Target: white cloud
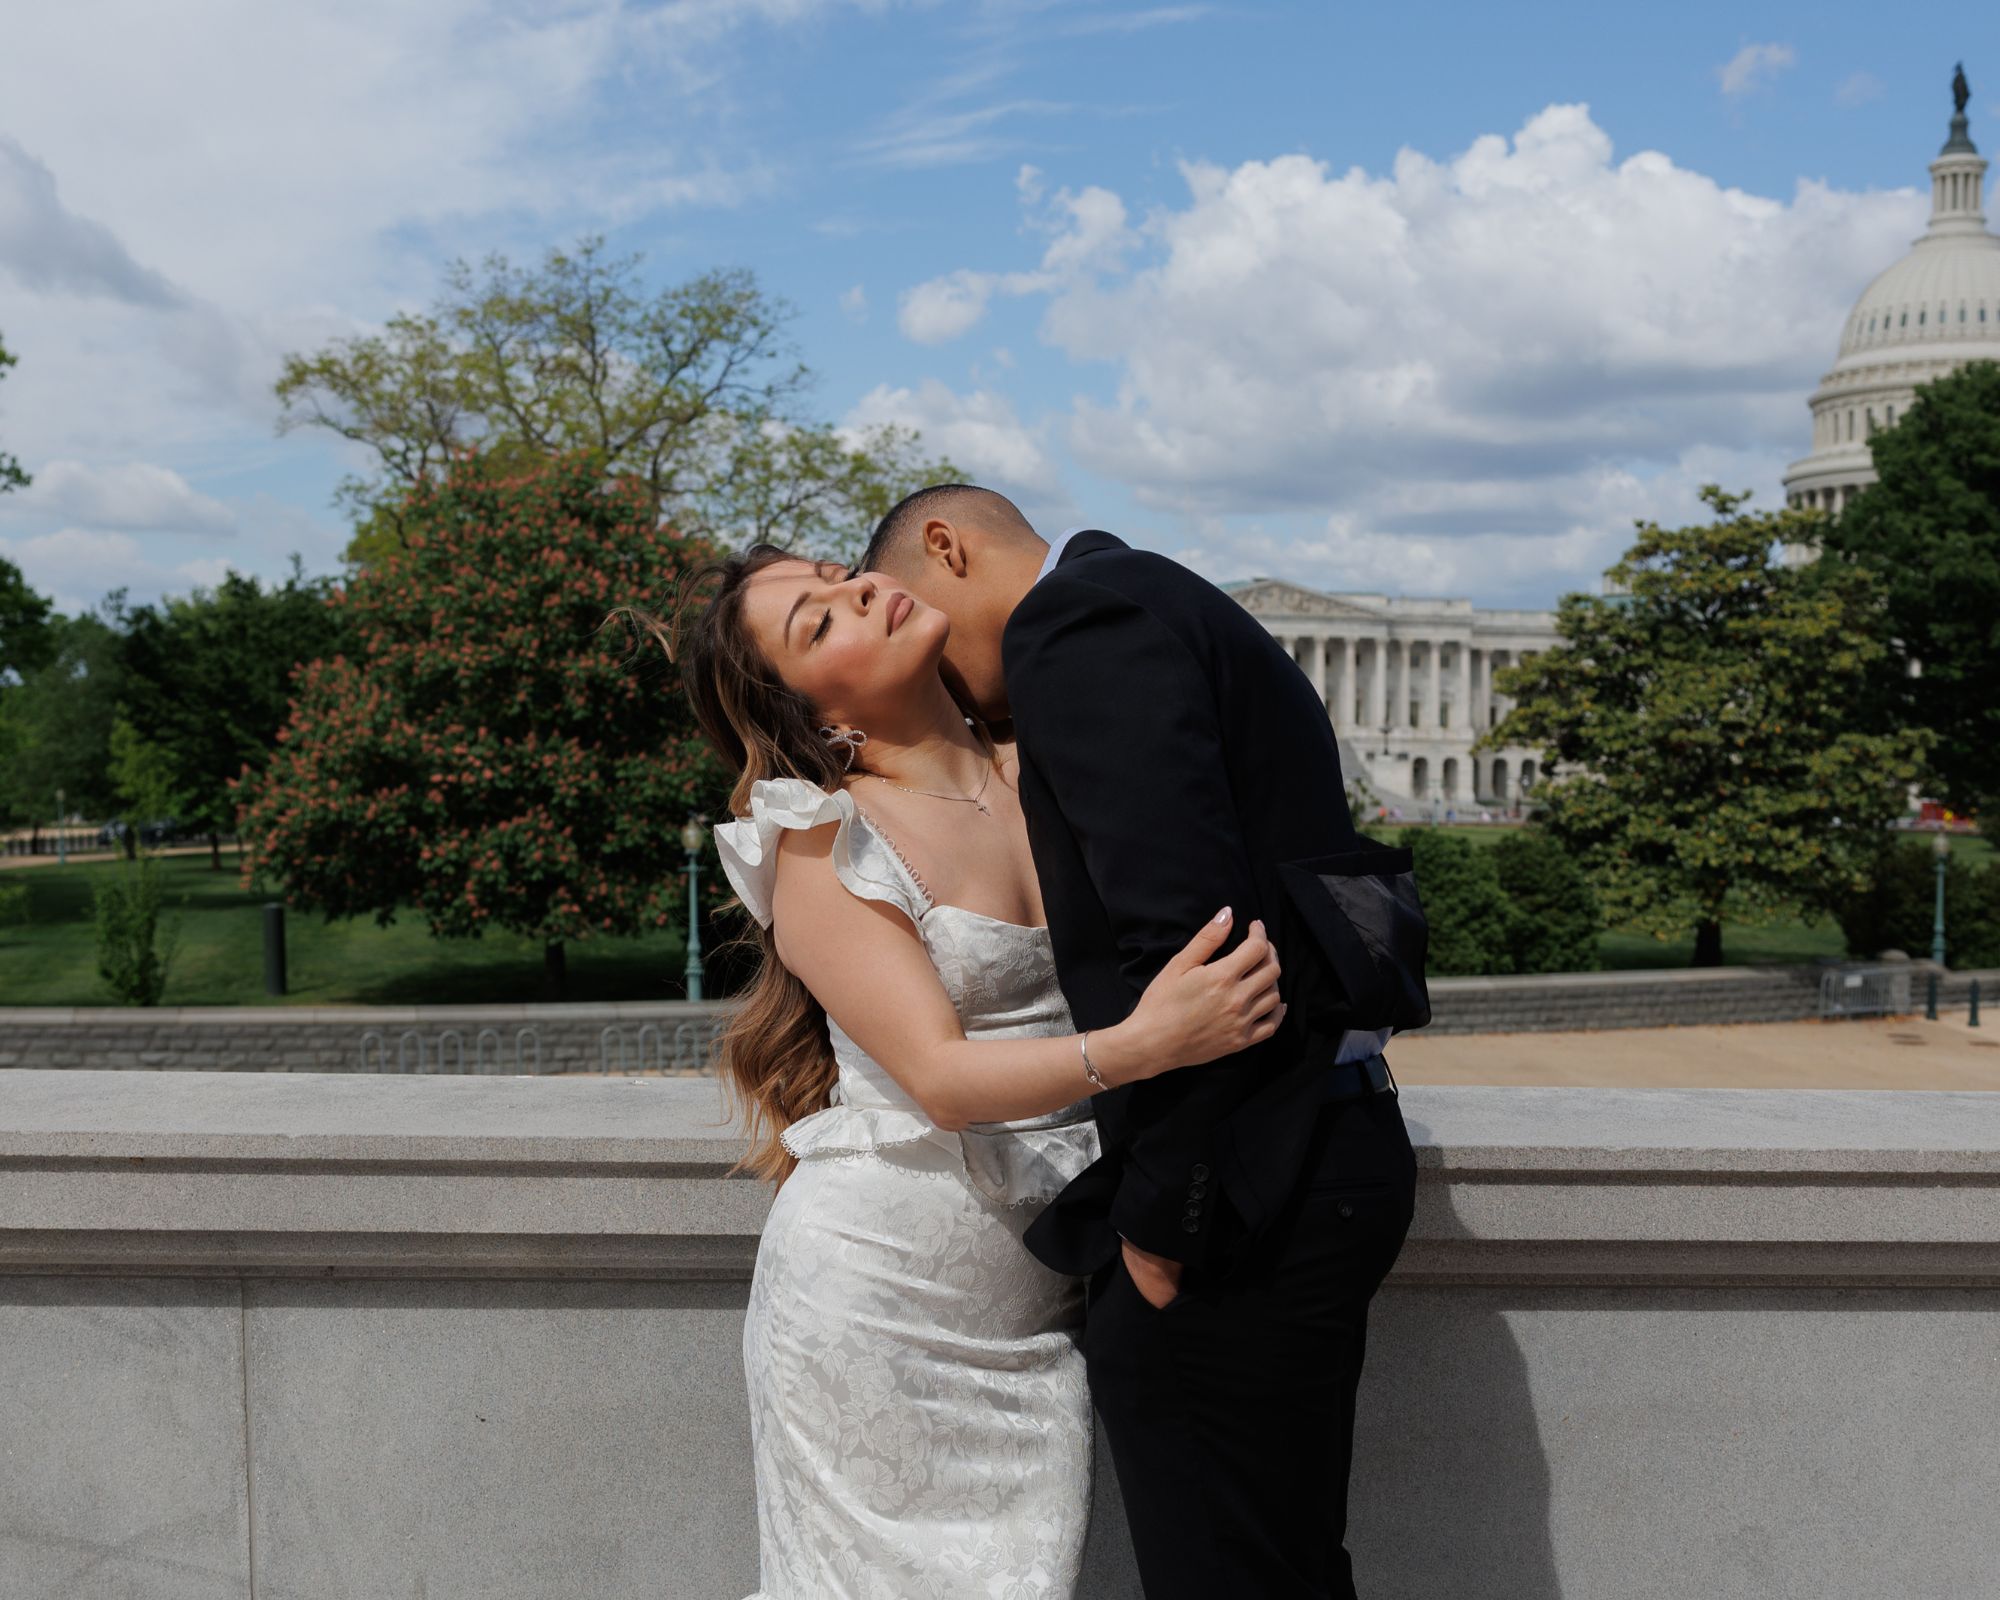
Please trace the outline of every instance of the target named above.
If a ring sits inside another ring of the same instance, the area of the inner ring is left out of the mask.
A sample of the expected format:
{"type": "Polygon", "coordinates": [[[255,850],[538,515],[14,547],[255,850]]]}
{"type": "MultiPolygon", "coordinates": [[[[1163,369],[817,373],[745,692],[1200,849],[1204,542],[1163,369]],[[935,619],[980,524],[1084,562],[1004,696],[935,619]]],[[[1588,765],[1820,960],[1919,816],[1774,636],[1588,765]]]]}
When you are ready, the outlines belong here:
{"type": "Polygon", "coordinates": [[[1745,45],[1726,63],[1715,69],[1723,95],[1730,97],[1740,96],[1760,87],[1796,62],[1795,50],[1787,43],[1754,43],[1745,45]]]}
{"type": "Polygon", "coordinates": [[[1643,518],[1673,525],[1707,522],[1712,514],[1699,502],[1699,486],[1712,481],[1739,490],[1776,471],[1778,457],[1694,445],[1665,469],[1645,478],[1611,464],[1590,468],[1556,481],[1406,485],[1392,503],[1376,502],[1364,512],[1342,511],[1303,525],[1217,517],[1192,519],[1197,542],[1177,554],[1191,565],[1215,578],[1276,574],[1335,591],[1478,597],[1484,604],[1542,606],[1564,590],[1595,590],[1601,573],[1633,542],[1635,522],[1643,518]]]}
{"type": "MultiPolygon", "coordinates": [[[[14,8],[0,67],[0,239],[0,326],[21,362],[0,393],[7,448],[27,461],[143,462],[180,477],[182,503],[154,480],[155,510],[228,538],[213,511],[220,488],[288,473],[299,504],[321,504],[350,458],[331,441],[306,435],[275,443],[273,384],[282,352],[312,349],[432,296],[443,260],[497,248],[530,258],[548,244],[680,207],[734,205],[773,181],[747,135],[727,137],[732,63],[755,27],[784,27],[867,0],[684,0],[648,7],[604,0],[518,6],[510,0],[293,0],[276,8],[256,0],[98,0],[93,5],[14,8]]],[[[231,556],[268,575],[280,524],[317,551],[338,551],[338,540],[295,508],[232,536],[231,556]]],[[[99,538],[137,522],[93,520],[104,504],[67,511],[48,498],[45,515],[7,514],[11,533],[27,522],[37,538],[99,538]]],[[[148,486],[127,475],[90,492],[132,499],[148,486]]],[[[153,582],[180,583],[175,567],[141,563],[153,582]]],[[[60,475],[48,495],[85,493],[60,475]]]]}
{"type": "Polygon", "coordinates": [[[209,587],[221,581],[233,564],[221,559],[204,557],[164,563],[154,560],[140,541],[129,534],[69,527],[23,539],[0,539],[0,555],[16,563],[31,587],[51,598],[59,611],[75,615],[96,606],[112,588],[126,588],[136,603],[166,592],[185,592],[197,586],[209,587]]]}
{"type": "MultiPolygon", "coordinates": [[[[1115,270],[1139,240],[1128,227],[1126,209],[1119,195],[1094,185],[1077,192],[1062,188],[1028,221],[1034,230],[1052,235],[1038,271],[1003,274],[961,270],[916,285],[899,296],[899,328],[916,343],[940,344],[961,336],[982,321],[994,296],[1020,296],[1051,290],[1063,284],[1084,281],[1102,271],[1115,270]]],[[[1044,191],[1034,168],[1023,167],[1015,185],[1025,204],[1039,207],[1044,191]]]]}
{"type": "Polygon", "coordinates": [[[1159,27],[1177,25],[1199,20],[1213,14],[1214,7],[1198,4],[1149,8],[1135,11],[1087,13],[1067,20],[1058,31],[1069,36],[1086,36],[1102,34],[1133,34],[1159,27]]]}
{"type": "Polygon", "coordinates": [[[1885,92],[1883,82],[1872,73],[1865,71],[1857,71],[1843,80],[1834,91],[1835,102],[1844,108],[1851,108],[1879,99],[1885,92]]]}
{"type": "MultiPolygon", "coordinates": [[[[1781,451],[1804,444],[1804,401],[1859,287],[1902,250],[1923,213],[1915,193],[1844,194],[1804,182],[1789,204],[1725,188],[1650,151],[1613,163],[1610,142],[1581,106],[1554,106],[1530,119],[1512,141],[1487,135],[1445,163],[1405,149],[1388,177],[1333,172],[1304,156],[1185,169],[1188,203],[1147,221],[1151,260],[1121,277],[1073,281],[1050,297],[1043,334],[1073,357],[1116,363],[1116,398],[1076,406],[1070,438],[1084,466],[1132,485],[1153,505],[1211,511],[1370,505],[1408,517],[1399,500],[1407,484],[1523,485],[1523,516],[1535,515],[1534,485],[1612,462],[1671,464],[1690,446],[1718,442],[1781,451]]],[[[1432,520],[1476,532],[1476,505],[1432,520]]]]}
{"type": "Polygon", "coordinates": [[[0,270],[28,289],[52,294],[102,296],[139,305],[177,308],[184,300],[183,294],[158,273],[137,263],[107,227],[69,211],[59,198],[53,173],[16,141],[0,133],[0,270]]]}
{"type": "Polygon", "coordinates": [[[141,461],[96,468],[75,460],[58,459],[36,469],[32,486],[17,497],[13,508],[0,501],[0,509],[15,509],[31,515],[44,515],[98,529],[231,535],[237,531],[236,517],[226,505],[194,489],[178,472],[141,461]]]}
{"type": "Polygon", "coordinates": [[[982,319],[999,278],[994,274],[960,271],[911,287],[899,297],[898,325],[904,336],[920,344],[939,344],[963,335],[982,319]]]}
{"type": "Polygon", "coordinates": [[[961,395],[933,378],[913,388],[881,385],[864,396],[843,421],[845,426],[856,431],[892,424],[920,431],[926,449],[944,454],[976,481],[1011,495],[1032,519],[1053,515],[1070,505],[1061,474],[1037,431],[1022,423],[1005,397],[984,389],[961,395]]]}
{"type": "Polygon", "coordinates": [[[1585,107],[1554,105],[1530,118],[1511,139],[1485,135],[1445,160],[1404,149],[1388,173],[1338,172],[1305,156],[1184,168],[1186,198],[1126,227],[1139,238],[1090,272],[1015,274],[1046,300],[1041,337],[1078,363],[1108,364],[1110,392],[1073,403],[1060,434],[1080,468],[1125,487],[1140,507],[1172,518],[1155,536],[1164,545],[1200,544],[1241,571],[1265,558],[1236,538],[1301,536],[1292,575],[1338,586],[1346,569],[1396,588],[1535,598],[1593,578],[1595,564],[1624,547],[1633,518],[1701,519],[1695,488],[1712,476],[1774,504],[1783,464],[1809,447],[1805,400],[1830,358],[1854,296],[1921,228],[1926,197],[1910,190],[1851,193],[1804,181],[1784,200],[1726,187],[1651,150],[1620,159],[1585,107]]]}
{"type": "Polygon", "coordinates": [[[1063,189],[1053,199],[1046,225],[1056,236],[1045,253],[1041,269],[1046,273],[1069,274],[1114,268],[1137,241],[1127,226],[1127,214],[1123,202],[1113,191],[1091,185],[1076,193],[1063,189]]]}
{"type": "Polygon", "coordinates": [[[840,306],[845,316],[852,322],[858,325],[866,322],[868,311],[868,299],[864,285],[855,284],[840,296],[840,306]]]}

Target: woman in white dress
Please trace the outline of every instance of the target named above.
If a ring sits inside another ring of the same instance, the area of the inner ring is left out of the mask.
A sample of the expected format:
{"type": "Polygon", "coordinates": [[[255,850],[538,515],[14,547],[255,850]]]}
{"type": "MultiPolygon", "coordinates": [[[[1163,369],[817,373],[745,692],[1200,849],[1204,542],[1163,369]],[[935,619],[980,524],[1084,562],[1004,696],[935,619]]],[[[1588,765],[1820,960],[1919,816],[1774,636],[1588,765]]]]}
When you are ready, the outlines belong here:
{"type": "Polygon", "coordinates": [[[1081,1285],[1036,1263],[1019,1241],[1028,1220],[1097,1154],[1088,1100],[1095,1090],[1226,1055],[1270,1035],[1281,1018],[1275,957],[1259,927],[1228,957],[1210,961],[1230,929],[1227,907],[1149,987],[1128,1022],[1077,1037],[1058,987],[1018,796],[1012,750],[970,723],[938,674],[948,621],[872,573],[854,575],[764,547],[717,566],[670,646],[709,741],[741,774],[717,849],[763,946],[760,969],[724,1040],[724,1069],[752,1129],[751,1170],[781,1183],[756,1262],[744,1338],[759,1516],[761,1600],[1065,1600],[1073,1593],[1089,1507],[1092,1431],[1080,1350],[1081,1285]]]}

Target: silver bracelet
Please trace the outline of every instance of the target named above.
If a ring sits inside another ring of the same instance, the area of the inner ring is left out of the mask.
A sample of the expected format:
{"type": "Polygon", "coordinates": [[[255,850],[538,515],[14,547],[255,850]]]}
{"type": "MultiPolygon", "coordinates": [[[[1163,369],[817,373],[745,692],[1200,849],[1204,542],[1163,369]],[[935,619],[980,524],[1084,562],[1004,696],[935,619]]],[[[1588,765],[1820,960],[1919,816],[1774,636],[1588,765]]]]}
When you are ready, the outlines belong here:
{"type": "Polygon", "coordinates": [[[1099,1090],[1107,1090],[1111,1087],[1102,1076],[1091,1060],[1087,1047],[1089,1030],[1085,1030],[1079,1037],[1079,1046],[1085,1074],[1088,1080],[1099,1090]]]}

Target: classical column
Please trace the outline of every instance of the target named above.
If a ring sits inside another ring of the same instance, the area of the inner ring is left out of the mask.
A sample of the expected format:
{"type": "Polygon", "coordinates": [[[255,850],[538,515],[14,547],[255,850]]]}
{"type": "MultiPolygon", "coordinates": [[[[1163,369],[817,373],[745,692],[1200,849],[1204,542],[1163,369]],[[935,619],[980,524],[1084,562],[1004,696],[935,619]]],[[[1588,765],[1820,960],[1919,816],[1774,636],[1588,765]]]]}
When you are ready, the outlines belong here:
{"type": "Polygon", "coordinates": [[[1349,636],[1341,639],[1341,650],[1335,724],[1338,731],[1350,730],[1356,719],[1357,700],[1356,675],[1357,652],[1355,639],[1349,636]]]}
{"type": "Polygon", "coordinates": [[[1471,729],[1472,679],[1469,641],[1460,641],[1456,647],[1456,721],[1459,728],[1467,730],[1471,729]]]}
{"type": "Polygon", "coordinates": [[[1387,722],[1388,658],[1388,642],[1385,636],[1378,635],[1371,641],[1372,669],[1368,678],[1367,723],[1370,730],[1378,729],[1387,722]]]}
{"type": "Polygon", "coordinates": [[[1440,658],[1440,642],[1434,637],[1424,642],[1424,663],[1420,691],[1421,702],[1419,724],[1425,731],[1435,731],[1440,724],[1441,663],[1440,658]]]}
{"type": "Polygon", "coordinates": [[[1320,634],[1308,635],[1306,641],[1304,669],[1323,705],[1327,699],[1324,641],[1320,634]]]}

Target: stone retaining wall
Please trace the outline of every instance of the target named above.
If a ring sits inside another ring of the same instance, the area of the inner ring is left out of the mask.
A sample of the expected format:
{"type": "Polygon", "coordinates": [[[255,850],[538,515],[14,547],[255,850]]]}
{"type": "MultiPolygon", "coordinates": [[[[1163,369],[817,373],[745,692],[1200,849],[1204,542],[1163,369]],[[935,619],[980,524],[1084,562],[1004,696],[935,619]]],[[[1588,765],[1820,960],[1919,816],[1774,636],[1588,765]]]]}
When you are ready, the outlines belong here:
{"type": "MultiPolygon", "coordinates": [[[[0,1068],[270,1071],[484,1071],[516,1074],[647,1070],[696,1071],[727,1003],[656,1003],[348,1008],[0,1008],[0,1068]]],[[[1538,1032],[1799,1020],[1817,1015],[1820,966],[1775,966],[1698,971],[1670,970],[1431,980],[1434,1033],[1538,1032]]],[[[2000,1007],[2000,971],[1945,973],[1939,1003],[1963,1010],[1971,981],[1980,979],[1985,1005],[2000,1007]]],[[[1930,962],[1910,962],[1912,1009],[1921,1009],[1930,962]]]]}
{"type": "MultiPolygon", "coordinates": [[[[756,1522],[741,1352],[743,1313],[769,1190],[728,1172],[742,1150],[709,1083],[686,1080],[33,1072],[15,1073],[0,1096],[0,1597],[108,1600],[732,1600],[757,1586],[756,1522]]],[[[1401,1100],[1419,1162],[1416,1224],[1370,1319],[1349,1533],[1359,1591],[1374,1600],[1969,1600],[1994,1594],[2000,1541],[1993,1505],[2000,1390],[2000,1093],[1409,1087],[1401,1100]]],[[[1101,1451],[1079,1600],[1139,1600],[1117,1484],[1101,1451]]]]}

